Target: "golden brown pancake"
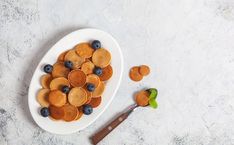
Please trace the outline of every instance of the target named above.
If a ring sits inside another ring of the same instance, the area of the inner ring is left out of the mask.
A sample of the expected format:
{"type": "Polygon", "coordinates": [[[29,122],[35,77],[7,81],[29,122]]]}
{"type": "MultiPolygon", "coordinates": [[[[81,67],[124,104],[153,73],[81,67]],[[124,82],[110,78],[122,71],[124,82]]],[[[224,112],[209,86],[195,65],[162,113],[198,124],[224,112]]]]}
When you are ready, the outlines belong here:
{"type": "Polygon", "coordinates": [[[139,81],[143,79],[143,77],[139,72],[139,67],[135,66],[136,67],[132,67],[130,70],[129,75],[131,79],[131,80],[135,81],[139,81]]]}
{"type": "Polygon", "coordinates": [[[77,45],[76,45],[75,49],[77,54],[82,57],[85,58],[90,58],[92,55],[94,51],[94,50],[90,45],[89,43],[81,43],[77,45]]]}
{"type": "Polygon", "coordinates": [[[50,90],[48,89],[41,89],[38,91],[37,98],[37,102],[43,107],[48,107],[49,106],[48,97],[50,90]]]}
{"type": "Polygon", "coordinates": [[[68,79],[70,83],[73,87],[81,87],[85,85],[86,81],[86,76],[84,72],[80,70],[75,70],[71,71],[68,75],[68,79]]]}
{"type": "Polygon", "coordinates": [[[95,98],[99,97],[103,94],[105,87],[104,83],[101,81],[98,86],[99,87],[95,88],[94,92],[92,93],[92,97],[95,98]]]}
{"type": "Polygon", "coordinates": [[[139,68],[139,73],[144,76],[147,76],[150,72],[150,68],[146,65],[141,65],[139,68]]]}
{"type": "Polygon", "coordinates": [[[112,76],[113,72],[111,65],[108,65],[108,66],[102,69],[102,73],[99,77],[101,81],[105,81],[109,80],[112,76]]]}
{"type": "Polygon", "coordinates": [[[68,52],[67,53],[65,56],[64,60],[67,61],[71,61],[73,64],[73,69],[77,69],[81,67],[81,65],[85,60],[86,59],[82,57],[77,54],[75,50],[71,49],[73,50],[71,50],[68,52]]]}
{"type": "Polygon", "coordinates": [[[87,84],[90,83],[94,85],[95,87],[95,88],[99,85],[100,81],[100,80],[98,76],[94,74],[91,74],[87,76],[86,81],[87,84]]]}
{"type": "Polygon", "coordinates": [[[92,60],[95,65],[100,67],[103,68],[109,65],[111,60],[111,54],[106,49],[102,48],[98,49],[93,53],[92,60]]]}
{"type": "Polygon", "coordinates": [[[67,81],[69,80],[63,77],[59,77],[54,79],[53,79],[50,84],[50,89],[53,90],[61,90],[63,86],[68,86],[69,88],[70,84],[69,81],[67,81]]]}
{"type": "Polygon", "coordinates": [[[52,75],[54,78],[59,77],[63,77],[67,78],[67,76],[70,71],[71,70],[67,68],[63,65],[65,64],[61,62],[58,62],[54,64],[53,67],[52,75]]]}
{"type": "Polygon", "coordinates": [[[49,87],[50,83],[53,78],[51,75],[52,74],[46,74],[42,76],[40,80],[41,84],[43,88],[49,89],[49,87]]]}
{"type": "Polygon", "coordinates": [[[66,104],[67,100],[66,94],[63,93],[59,90],[53,90],[49,93],[49,97],[48,100],[51,105],[58,107],[60,107],[66,104]]]}
{"type": "Polygon", "coordinates": [[[53,119],[58,120],[62,119],[63,118],[65,113],[63,107],[58,107],[50,105],[49,107],[50,115],[53,119]]]}
{"type": "Polygon", "coordinates": [[[79,113],[77,108],[76,107],[72,105],[67,104],[63,106],[64,112],[65,112],[63,117],[63,121],[64,120],[68,122],[75,120],[78,114],[79,113]]]}
{"type": "Polygon", "coordinates": [[[70,104],[75,106],[78,107],[84,105],[87,100],[87,95],[86,91],[82,88],[80,87],[74,87],[76,88],[72,88],[68,95],[68,100],[70,104]]]}

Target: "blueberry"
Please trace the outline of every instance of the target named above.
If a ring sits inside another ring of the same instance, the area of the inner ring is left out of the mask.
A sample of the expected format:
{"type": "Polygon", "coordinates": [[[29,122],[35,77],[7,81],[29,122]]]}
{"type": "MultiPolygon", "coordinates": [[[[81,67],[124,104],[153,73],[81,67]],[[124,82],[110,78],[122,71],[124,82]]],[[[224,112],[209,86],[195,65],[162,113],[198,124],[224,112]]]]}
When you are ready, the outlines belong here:
{"type": "Polygon", "coordinates": [[[51,73],[53,70],[53,66],[49,64],[48,64],[44,66],[44,72],[49,73],[51,73]]]}
{"type": "Polygon", "coordinates": [[[89,92],[93,92],[95,89],[95,88],[94,84],[88,83],[87,85],[87,89],[89,92]]]}
{"type": "Polygon", "coordinates": [[[93,109],[91,105],[85,104],[87,105],[83,105],[83,113],[86,115],[90,115],[93,111],[93,109]]]}
{"type": "Polygon", "coordinates": [[[97,49],[101,48],[101,42],[98,40],[94,40],[91,44],[92,48],[96,50],[97,49]]]}
{"type": "Polygon", "coordinates": [[[68,94],[70,90],[70,88],[69,87],[65,85],[66,86],[63,86],[61,90],[63,91],[61,92],[68,94]]]}
{"type": "Polygon", "coordinates": [[[74,64],[70,61],[65,61],[64,64],[65,67],[71,69],[72,69],[73,65],[74,64]]]}
{"type": "Polygon", "coordinates": [[[47,107],[43,107],[40,111],[41,115],[44,117],[48,117],[50,115],[49,110],[47,107]]]}
{"type": "Polygon", "coordinates": [[[99,76],[102,74],[102,68],[98,67],[95,67],[93,71],[93,73],[99,76]]]}

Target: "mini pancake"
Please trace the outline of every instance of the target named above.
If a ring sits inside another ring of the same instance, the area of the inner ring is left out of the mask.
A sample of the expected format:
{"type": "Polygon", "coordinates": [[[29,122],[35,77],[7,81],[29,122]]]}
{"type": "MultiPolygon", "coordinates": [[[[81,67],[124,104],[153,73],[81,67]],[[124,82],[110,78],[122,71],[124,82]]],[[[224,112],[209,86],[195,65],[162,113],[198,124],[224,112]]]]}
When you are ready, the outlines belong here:
{"type": "Polygon", "coordinates": [[[64,120],[68,122],[72,121],[76,119],[78,113],[79,113],[77,108],[76,107],[72,105],[67,104],[62,107],[64,111],[63,121],[64,120]]]}
{"type": "Polygon", "coordinates": [[[53,67],[52,75],[54,78],[59,77],[65,77],[65,79],[70,71],[68,68],[66,68],[62,62],[58,62],[54,64],[53,67]]]}
{"type": "Polygon", "coordinates": [[[88,62],[83,63],[81,67],[81,69],[85,74],[89,74],[93,73],[93,70],[95,66],[91,61],[86,61],[88,62]]]}
{"type": "Polygon", "coordinates": [[[144,76],[147,76],[150,72],[150,68],[149,67],[145,65],[141,65],[139,68],[139,73],[144,76]]]}
{"type": "Polygon", "coordinates": [[[99,77],[101,81],[105,81],[110,79],[111,78],[113,73],[113,69],[112,69],[111,65],[108,65],[108,66],[102,69],[102,73],[99,77]]]}
{"type": "Polygon", "coordinates": [[[85,58],[83,58],[77,54],[75,50],[73,49],[68,52],[67,53],[65,56],[64,60],[67,61],[69,60],[70,61],[73,63],[73,69],[77,69],[80,68],[81,64],[85,61],[85,58]]]}
{"type": "Polygon", "coordinates": [[[87,105],[87,102],[91,101],[92,96],[92,92],[89,92],[86,87],[88,86],[86,85],[82,88],[86,91],[87,95],[87,99],[86,103],[87,105]]]}
{"type": "Polygon", "coordinates": [[[94,108],[98,107],[101,103],[102,99],[102,97],[98,97],[96,98],[92,98],[90,102],[88,104],[92,106],[94,108]]]}
{"type": "Polygon", "coordinates": [[[105,49],[101,48],[99,49],[98,49],[93,53],[92,60],[95,65],[100,67],[103,68],[109,65],[111,60],[111,54],[105,49]]]}
{"type": "Polygon", "coordinates": [[[104,84],[101,80],[97,88],[96,87],[93,93],[92,92],[92,97],[95,98],[100,97],[104,91],[105,87],[105,85],[104,84]]]}
{"type": "Polygon", "coordinates": [[[78,120],[82,117],[83,113],[82,109],[83,111],[82,106],[78,108],[78,112],[76,117],[75,120],[78,120]]]}
{"type": "Polygon", "coordinates": [[[139,72],[139,67],[135,67],[137,66],[133,67],[130,69],[129,76],[131,79],[131,80],[135,81],[139,81],[143,79],[143,77],[139,72]]]}
{"type": "Polygon", "coordinates": [[[50,115],[53,119],[58,120],[62,119],[63,118],[65,113],[63,107],[61,107],[51,106],[53,105],[49,106],[50,115]]]}
{"type": "Polygon", "coordinates": [[[65,94],[58,90],[53,90],[49,93],[49,97],[48,100],[51,105],[58,107],[60,107],[66,104],[67,100],[66,94],[65,94]]]}
{"type": "Polygon", "coordinates": [[[44,76],[43,74],[40,80],[40,82],[43,88],[45,88],[49,89],[50,87],[50,83],[53,78],[50,74],[45,74],[44,76]]]}
{"type": "Polygon", "coordinates": [[[149,102],[149,95],[150,95],[148,91],[142,90],[144,91],[140,91],[136,93],[135,98],[136,103],[140,106],[147,106],[149,102]]]}
{"type": "Polygon", "coordinates": [[[82,88],[80,87],[74,87],[76,88],[72,88],[68,95],[68,100],[70,104],[75,106],[78,107],[84,105],[87,100],[87,95],[86,91],[82,88]]]}
{"type": "Polygon", "coordinates": [[[91,102],[92,98],[91,96],[90,99],[89,97],[85,104],[89,104],[91,102]]]}
{"type": "Polygon", "coordinates": [[[68,50],[66,51],[65,51],[59,55],[58,59],[56,60],[59,61],[63,62],[66,54],[67,54],[68,50]]]}
{"type": "Polygon", "coordinates": [[[43,107],[48,107],[49,106],[48,97],[50,90],[48,89],[40,89],[37,95],[37,99],[36,97],[38,103],[43,107]]]}
{"type": "Polygon", "coordinates": [[[73,87],[81,87],[85,85],[86,81],[86,76],[84,72],[80,70],[75,70],[71,71],[68,75],[68,79],[70,83],[73,87]]]}
{"type": "Polygon", "coordinates": [[[95,88],[99,85],[100,81],[99,77],[98,76],[94,74],[89,74],[91,75],[88,75],[86,79],[86,83],[90,83],[94,85],[95,87],[95,88]]]}
{"type": "Polygon", "coordinates": [[[50,84],[50,89],[53,90],[61,90],[64,85],[65,87],[65,85],[69,87],[70,85],[69,81],[67,81],[69,80],[63,77],[59,77],[54,79],[53,79],[50,84]]]}
{"type": "Polygon", "coordinates": [[[82,57],[85,58],[90,58],[92,55],[94,51],[94,50],[90,45],[89,43],[81,43],[77,45],[76,45],[75,49],[77,54],[82,57]]]}

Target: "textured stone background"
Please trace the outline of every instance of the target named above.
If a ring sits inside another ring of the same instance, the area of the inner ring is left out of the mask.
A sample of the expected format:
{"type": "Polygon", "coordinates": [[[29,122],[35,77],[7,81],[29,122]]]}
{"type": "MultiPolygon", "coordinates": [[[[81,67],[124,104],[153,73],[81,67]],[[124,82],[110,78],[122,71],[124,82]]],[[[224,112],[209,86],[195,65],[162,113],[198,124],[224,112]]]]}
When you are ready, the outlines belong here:
{"type": "Polygon", "coordinates": [[[157,87],[159,91],[158,101],[160,107],[156,110],[148,108],[136,110],[133,115],[100,143],[102,145],[234,145],[234,139],[234,38],[234,1],[229,0],[129,0],[32,0],[0,0],[0,7],[0,95],[0,145],[73,145],[77,144],[84,145],[90,144],[88,138],[108,120],[133,102],[132,95],[134,91],[146,87],[157,87]],[[27,89],[34,70],[39,61],[47,50],[57,41],[65,35],[82,27],[95,27],[111,33],[117,40],[121,46],[125,61],[125,69],[122,83],[116,96],[111,105],[97,121],[81,132],[65,136],[55,135],[45,132],[36,125],[29,114],[27,103],[27,89]],[[128,79],[128,70],[132,65],[147,64],[151,66],[153,72],[140,83],[134,83],[128,79]]]}

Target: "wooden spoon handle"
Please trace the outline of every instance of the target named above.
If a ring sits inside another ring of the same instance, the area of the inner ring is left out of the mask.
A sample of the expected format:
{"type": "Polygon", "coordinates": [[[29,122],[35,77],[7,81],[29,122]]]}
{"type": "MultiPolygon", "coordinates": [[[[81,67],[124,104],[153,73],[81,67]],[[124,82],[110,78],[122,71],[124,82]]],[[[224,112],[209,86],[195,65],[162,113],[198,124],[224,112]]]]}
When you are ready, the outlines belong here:
{"type": "Polygon", "coordinates": [[[123,113],[110,123],[98,132],[93,136],[91,138],[93,144],[95,145],[99,142],[114,129],[128,117],[128,113],[123,113]]]}

